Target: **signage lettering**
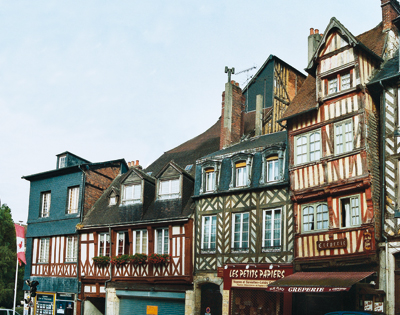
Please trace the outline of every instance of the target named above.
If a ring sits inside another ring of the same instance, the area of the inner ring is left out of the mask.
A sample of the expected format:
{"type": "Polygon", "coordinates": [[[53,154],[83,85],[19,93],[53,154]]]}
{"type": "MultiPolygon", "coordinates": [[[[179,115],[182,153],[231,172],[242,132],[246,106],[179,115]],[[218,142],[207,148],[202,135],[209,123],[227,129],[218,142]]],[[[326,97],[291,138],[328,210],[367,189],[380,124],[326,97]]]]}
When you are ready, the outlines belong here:
{"type": "Polygon", "coordinates": [[[237,278],[244,279],[277,279],[284,278],[285,276],[285,270],[275,270],[277,269],[267,270],[259,269],[253,270],[235,269],[231,269],[229,273],[229,277],[233,279],[237,278]]]}
{"type": "Polygon", "coordinates": [[[317,249],[321,251],[322,250],[331,249],[342,248],[346,248],[347,246],[347,238],[343,238],[343,239],[330,240],[326,241],[317,241],[317,249]]]}

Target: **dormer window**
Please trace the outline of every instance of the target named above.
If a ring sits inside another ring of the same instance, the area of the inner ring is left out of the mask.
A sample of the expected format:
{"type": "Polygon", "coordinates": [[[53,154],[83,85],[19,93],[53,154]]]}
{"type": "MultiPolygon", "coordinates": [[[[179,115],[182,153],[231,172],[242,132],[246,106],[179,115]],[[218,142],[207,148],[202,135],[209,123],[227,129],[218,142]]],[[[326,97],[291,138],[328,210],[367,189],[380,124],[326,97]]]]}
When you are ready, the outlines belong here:
{"type": "Polygon", "coordinates": [[[123,195],[122,204],[127,205],[131,204],[140,203],[141,201],[141,184],[126,184],[124,185],[123,186],[123,195]]]}
{"type": "Polygon", "coordinates": [[[109,204],[110,206],[115,205],[118,203],[118,196],[114,190],[112,189],[111,193],[109,195],[109,204]]]}
{"type": "Polygon", "coordinates": [[[59,161],[58,168],[62,168],[66,167],[66,155],[61,156],[59,157],[59,161]]]}
{"type": "Polygon", "coordinates": [[[284,169],[285,151],[286,145],[283,143],[281,143],[276,145],[267,147],[262,153],[262,171],[259,183],[262,185],[266,184],[270,184],[276,182],[284,180],[284,169]]]}
{"type": "Polygon", "coordinates": [[[278,181],[279,179],[279,163],[278,156],[274,156],[267,158],[267,182],[271,182],[278,181]]]}
{"type": "Polygon", "coordinates": [[[239,187],[246,186],[247,180],[247,174],[246,163],[245,161],[242,161],[235,163],[236,183],[236,187],[239,187]]]}
{"type": "Polygon", "coordinates": [[[202,180],[201,184],[200,193],[210,193],[214,192],[218,190],[218,186],[220,169],[220,161],[216,161],[208,160],[202,164],[202,180]]]}
{"type": "Polygon", "coordinates": [[[214,169],[215,168],[210,167],[205,169],[205,182],[206,192],[214,191],[215,189],[216,177],[216,173],[214,169]]]}
{"type": "Polygon", "coordinates": [[[179,198],[180,189],[179,188],[179,183],[180,183],[179,179],[171,179],[169,180],[160,180],[159,185],[159,199],[170,199],[179,198]]]}

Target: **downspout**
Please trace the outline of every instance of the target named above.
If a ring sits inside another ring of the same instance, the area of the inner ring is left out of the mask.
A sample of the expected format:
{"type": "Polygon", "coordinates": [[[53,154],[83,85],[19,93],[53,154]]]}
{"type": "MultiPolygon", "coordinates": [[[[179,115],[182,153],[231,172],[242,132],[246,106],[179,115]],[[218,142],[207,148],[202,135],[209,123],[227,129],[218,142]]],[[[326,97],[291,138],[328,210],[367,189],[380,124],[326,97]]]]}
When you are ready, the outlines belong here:
{"type": "MultiPolygon", "coordinates": [[[[381,86],[383,91],[382,96],[382,102],[383,106],[381,106],[382,114],[382,136],[383,140],[381,143],[382,160],[382,164],[381,193],[381,215],[382,219],[381,224],[381,233],[382,237],[385,241],[385,289],[386,295],[388,291],[388,283],[389,279],[388,270],[388,242],[387,238],[384,233],[385,213],[385,199],[386,201],[385,194],[385,173],[386,165],[385,167],[386,162],[385,158],[386,156],[385,152],[386,134],[386,107],[385,88],[381,81],[378,82],[381,86]]],[[[387,311],[387,295],[386,296],[386,303],[385,308],[387,311]]]]}
{"type": "MultiPolygon", "coordinates": [[[[85,187],[86,179],[86,175],[85,171],[81,168],[81,165],[78,165],[78,168],[83,172],[81,198],[80,197],[81,202],[80,211],[80,219],[79,223],[81,223],[83,219],[84,205],[85,187]]],[[[79,267],[80,258],[79,256],[80,250],[78,250],[77,265],[77,282],[78,286],[77,291],[78,291],[78,295],[80,294],[79,281],[80,268],[79,267]]],[[[81,234],[77,233],[77,248],[80,249],[80,235],[81,234]]],[[[81,302],[81,308],[80,306],[81,311],[81,315],[83,315],[84,310],[83,307],[83,301],[79,299],[76,300],[81,302]]]]}
{"type": "Polygon", "coordinates": [[[109,271],[110,277],[109,279],[105,281],[105,290],[106,294],[105,303],[105,315],[107,315],[107,301],[108,297],[107,284],[108,283],[112,281],[112,266],[111,262],[112,252],[112,245],[111,230],[111,226],[109,226],[109,230],[110,244],[110,249],[109,254],[110,258],[109,271]]]}

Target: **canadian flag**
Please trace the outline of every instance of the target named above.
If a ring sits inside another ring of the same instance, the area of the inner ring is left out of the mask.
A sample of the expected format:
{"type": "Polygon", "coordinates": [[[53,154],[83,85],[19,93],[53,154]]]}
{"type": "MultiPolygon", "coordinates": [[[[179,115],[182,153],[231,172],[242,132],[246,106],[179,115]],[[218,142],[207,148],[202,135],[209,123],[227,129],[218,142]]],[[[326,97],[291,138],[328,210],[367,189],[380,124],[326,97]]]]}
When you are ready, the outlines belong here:
{"type": "Polygon", "coordinates": [[[25,231],[24,227],[14,223],[16,232],[17,252],[17,258],[19,262],[20,266],[22,261],[24,264],[26,264],[25,251],[25,231]]]}

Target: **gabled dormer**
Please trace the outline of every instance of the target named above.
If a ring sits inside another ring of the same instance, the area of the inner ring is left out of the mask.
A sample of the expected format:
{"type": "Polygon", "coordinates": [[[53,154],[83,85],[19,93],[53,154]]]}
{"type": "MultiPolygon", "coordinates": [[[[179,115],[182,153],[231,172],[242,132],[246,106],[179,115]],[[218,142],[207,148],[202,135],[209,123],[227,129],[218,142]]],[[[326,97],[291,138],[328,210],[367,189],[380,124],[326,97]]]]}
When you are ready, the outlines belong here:
{"type": "Polygon", "coordinates": [[[91,162],[80,157],[74,154],[67,151],[64,152],[57,155],[57,162],[56,169],[59,169],[76,165],[88,163],[92,163],[91,162]]]}

